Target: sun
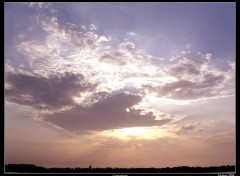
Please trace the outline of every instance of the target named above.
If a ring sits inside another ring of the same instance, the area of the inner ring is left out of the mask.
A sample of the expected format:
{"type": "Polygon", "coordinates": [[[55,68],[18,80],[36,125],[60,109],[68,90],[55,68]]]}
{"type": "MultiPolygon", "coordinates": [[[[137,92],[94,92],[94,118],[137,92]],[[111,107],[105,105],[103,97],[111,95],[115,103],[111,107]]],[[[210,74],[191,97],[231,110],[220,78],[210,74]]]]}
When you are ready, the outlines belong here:
{"type": "Polygon", "coordinates": [[[124,137],[134,137],[143,136],[147,134],[147,130],[146,127],[132,127],[130,128],[123,128],[119,130],[118,131],[118,135],[124,137]]]}
{"type": "Polygon", "coordinates": [[[101,132],[101,135],[110,137],[114,137],[122,140],[139,139],[154,139],[163,137],[169,135],[169,133],[165,130],[158,127],[128,127],[130,128],[125,128],[109,130],[105,130],[101,132]]]}

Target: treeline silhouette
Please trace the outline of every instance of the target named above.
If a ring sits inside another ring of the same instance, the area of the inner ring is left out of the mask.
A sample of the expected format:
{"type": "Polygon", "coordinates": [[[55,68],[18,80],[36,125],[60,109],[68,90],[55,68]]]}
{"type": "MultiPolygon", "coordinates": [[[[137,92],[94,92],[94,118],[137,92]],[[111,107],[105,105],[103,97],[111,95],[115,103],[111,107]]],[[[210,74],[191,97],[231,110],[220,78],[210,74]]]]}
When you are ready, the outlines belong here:
{"type": "Polygon", "coordinates": [[[226,165],[228,166],[221,166],[201,167],[195,167],[183,166],[168,168],[170,167],[162,168],[109,168],[111,167],[103,168],[91,168],[93,167],[85,168],[46,168],[38,166],[36,166],[32,164],[9,164],[5,165],[5,172],[22,173],[218,173],[235,172],[235,166],[231,165],[232,166],[226,165]]]}

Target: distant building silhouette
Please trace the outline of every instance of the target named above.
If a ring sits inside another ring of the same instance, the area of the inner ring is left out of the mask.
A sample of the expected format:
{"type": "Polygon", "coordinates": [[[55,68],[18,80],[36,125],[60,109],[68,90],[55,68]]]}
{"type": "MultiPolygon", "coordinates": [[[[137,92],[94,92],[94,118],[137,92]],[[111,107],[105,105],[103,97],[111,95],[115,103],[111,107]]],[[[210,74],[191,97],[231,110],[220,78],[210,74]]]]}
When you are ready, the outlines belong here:
{"type": "Polygon", "coordinates": [[[90,165],[89,168],[90,169],[93,167],[90,165]]]}

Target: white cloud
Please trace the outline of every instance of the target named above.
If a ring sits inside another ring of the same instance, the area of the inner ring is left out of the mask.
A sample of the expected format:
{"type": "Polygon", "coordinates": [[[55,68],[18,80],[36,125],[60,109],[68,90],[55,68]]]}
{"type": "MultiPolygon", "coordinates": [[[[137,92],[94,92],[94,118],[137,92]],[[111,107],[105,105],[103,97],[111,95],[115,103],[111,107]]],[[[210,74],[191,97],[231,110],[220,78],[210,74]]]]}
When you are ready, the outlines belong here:
{"type": "Polygon", "coordinates": [[[53,9],[52,3],[48,2],[29,2],[28,5],[29,7],[36,8],[37,10],[41,10],[46,9],[51,13],[54,14],[58,11],[54,8],[53,9]]]}
{"type": "Polygon", "coordinates": [[[129,31],[131,32],[127,32],[127,35],[131,36],[135,36],[137,34],[135,32],[129,31]]]}
{"type": "Polygon", "coordinates": [[[92,31],[96,31],[97,29],[97,27],[93,24],[90,25],[90,30],[92,31]]]}
{"type": "MultiPolygon", "coordinates": [[[[221,73],[217,75],[222,75],[226,72],[219,73],[221,72],[215,68],[210,68],[209,63],[212,56],[211,54],[194,54],[191,52],[186,53],[175,56],[171,64],[167,65],[164,64],[164,59],[150,55],[136,49],[134,43],[128,42],[120,43],[118,49],[109,50],[109,44],[102,44],[102,42],[109,42],[111,38],[104,36],[100,36],[95,32],[90,30],[81,31],[75,25],[69,24],[60,26],[57,17],[41,17],[43,28],[47,33],[46,40],[40,41],[22,41],[18,46],[18,51],[26,56],[34,72],[45,75],[49,73],[70,72],[83,74],[90,82],[98,83],[99,85],[98,91],[113,91],[123,87],[127,84],[131,84],[141,88],[145,86],[160,86],[166,89],[175,81],[177,85],[185,80],[192,82],[198,79],[199,81],[203,80],[205,76],[210,74],[215,75],[221,73]],[[154,65],[152,60],[157,60],[162,61],[162,64],[154,65]]],[[[167,91],[171,94],[182,92],[181,86],[175,88],[167,91]]],[[[213,94],[204,93],[203,91],[209,91],[207,88],[198,93],[194,93],[202,96],[206,95],[208,96],[213,94]]],[[[90,25],[90,28],[97,30],[94,25],[90,25]]],[[[190,86],[188,91],[192,91],[190,86]]],[[[192,96],[192,98],[197,98],[197,96],[192,96]]],[[[186,96],[185,92],[182,96],[186,96]]],[[[172,98],[177,97],[171,95],[172,98]]]]}

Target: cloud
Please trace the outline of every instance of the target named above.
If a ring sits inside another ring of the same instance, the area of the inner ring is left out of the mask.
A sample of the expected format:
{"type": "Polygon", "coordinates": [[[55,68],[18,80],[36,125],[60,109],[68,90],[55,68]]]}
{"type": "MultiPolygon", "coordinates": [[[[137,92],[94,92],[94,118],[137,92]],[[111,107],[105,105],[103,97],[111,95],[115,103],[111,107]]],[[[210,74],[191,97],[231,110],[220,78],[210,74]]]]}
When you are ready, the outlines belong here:
{"type": "Polygon", "coordinates": [[[105,62],[111,64],[118,65],[122,66],[120,65],[125,65],[126,63],[127,62],[123,60],[125,60],[124,57],[124,53],[121,52],[117,50],[113,51],[111,51],[103,53],[103,54],[99,59],[100,61],[105,62]]]}
{"type": "Polygon", "coordinates": [[[236,143],[235,141],[236,137],[234,132],[230,131],[225,131],[227,132],[220,132],[218,133],[213,135],[209,135],[206,140],[207,143],[208,141],[211,145],[220,146],[224,146],[224,147],[228,145],[231,146],[232,146],[233,149],[235,145],[236,147],[236,143]]]}
{"type": "Polygon", "coordinates": [[[135,45],[133,43],[129,42],[123,42],[125,43],[121,43],[120,46],[120,50],[121,50],[125,51],[129,53],[133,53],[135,49],[135,45]]]}
{"type": "Polygon", "coordinates": [[[171,75],[172,75],[178,78],[185,79],[192,79],[204,73],[204,72],[208,72],[212,69],[214,69],[215,68],[210,68],[210,63],[212,58],[212,54],[208,53],[207,54],[197,53],[190,51],[183,51],[181,54],[174,56],[170,58],[171,63],[167,69],[166,71],[171,75]]]}
{"type": "Polygon", "coordinates": [[[191,81],[179,79],[179,80],[169,83],[167,83],[161,86],[157,87],[148,87],[151,91],[155,92],[155,90],[158,94],[158,96],[162,97],[162,96],[174,99],[195,99],[207,97],[211,97],[216,96],[220,94],[220,90],[219,90],[223,85],[226,78],[223,74],[219,75],[211,73],[207,73],[209,74],[204,75],[202,79],[198,81],[191,81]]]}
{"type": "Polygon", "coordinates": [[[89,85],[84,82],[84,78],[81,74],[76,75],[71,73],[66,73],[62,75],[50,75],[48,78],[40,76],[29,75],[18,73],[9,73],[6,75],[7,79],[8,88],[6,88],[5,93],[6,97],[8,101],[16,103],[30,106],[34,107],[38,109],[48,109],[59,108],[65,106],[73,106],[74,104],[72,97],[77,94],[93,87],[92,85],[89,85]]]}
{"type": "Polygon", "coordinates": [[[48,8],[53,4],[46,2],[29,2],[28,5],[29,7],[42,8],[48,8]]]}
{"type": "MultiPolygon", "coordinates": [[[[16,57],[20,57],[23,61],[20,63],[6,65],[7,70],[6,85],[6,93],[7,101],[15,102],[19,104],[31,106],[36,108],[40,114],[40,118],[70,131],[78,131],[101,130],[124,127],[160,125],[166,122],[173,122],[174,118],[179,120],[183,117],[175,118],[175,115],[144,105],[141,101],[150,102],[153,97],[148,95],[157,94],[156,98],[166,98],[169,100],[192,100],[230,94],[233,90],[228,81],[234,79],[234,63],[229,63],[230,70],[225,71],[218,69],[212,62],[214,56],[209,53],[205,54],[192,52],[188,46],[188,51],[182,51],[178,55],[161,58],[147,53],[137,48],[135,43],[131,42],[125,42],[113,43],[118,40],[111,41],[111,37],[99,34],[97,27],[93,24],[81,26],[61,21],[58,17],[53,14],[48,17],[44,10],[50,10],[54,7],[50,4],[37,3],[28,5],[41,10],[36,16],[36,25],[41,29],[34,27],[32,33],[36,30],[40,37],[29,35],[16,41],[16,49],[18,53],[16,57]],[[59,112],[54,112],[63,107],[70,107],[70,109],[59,112]],[[41,110],[48,109],[51,114],[44,114],[41,110]],[[22,65],[27,67],[16,68],[12,65],[22,65]],[[229,86],[227,91],[224,87],[229,86]]],[[[129,31],[128,35],[136,35],[129,31]]],[[[23,34],[19,31],[19,35],[23,34]]]]}
{"type": "Polygon", "coordinates": [[[181,136],[186,135],[195,134],[195,133],[203,131],[204,128],[207,128],[200,123],[194,123],[192,124],[187,124],[180,127],[178,128],[180,129],[176,130],[176,133],[181,136]]]}
{"type": "Polygon", "coordinates": [[[131,32],[127,32],[127,35],[131,36],[135,36],[137,34],[135,32],[129,31],[131,32]]]}
{"type": "Polygon", "coordinates": [[[177,77],[181,77],[185,75],[199,75],[200,73],[199,66],[202,66],[198,63],[196,63],[190,60],[186,60],[182,61],[182,60],[180,61],[176,64],[170,67],[169,72],[171,74],[177,77]]]}
{"type": "Polygon", "coordinates": [[[127,127],[144,126],[160,126],[172,120],[170,119],[155,120],[155,116],[151,113],[147,113],[141,116],[141,110],[131,109],[128,113],[125,108],[129,108],[141,101],[141,97],[140,96],[122,93],[120,94],[109,96],[88,107],[76,106],[69,110],[58,112],[51,114],[40,114],[39,118],[43,120],[51,123],[71,132],[76,133],[84,133],[86,132],[103,130],[114,129],[127,127]]]}
{"type": "Polygon", "coordinates": [[[102,91],[110,92],[115,91],[124,87],[134,86],[138,89],[144,89],[147,87],[153,87],[150,91],[157,92],[160,97],[165,96],[174,99],[196,99],[204,97],[216,96],[222,93],[219,87],[224,87],[227,80],[234,76],[224,76],[227,72],[216,69],[213,65],[210,65],[213,55],[209,53],[205,54],[188,51],[170,58],[170,61],[147,54],[137,49],[134,43],[130,42],[125,42],[119,43],[115,49],[110,42],[110,37],[99,35],[96,27],[93,23],[88,27],[84,27],[83,31],[80,26],[68,23],[66,24],[60,23],[58,18],[53,16],[49,17],[42,15],[37,17],[46,37],[42,40],[30,40],[20,42],[17,46],[17,51],[26,57],[33,72],[42,75],[46,77],[50,74],[61,74],[65,72],[70,72],[76,74],[81,74],[90,82],[98,85],[97,92],[102,91]]]}
{"type": "Polygon", "coordinates": [[[160,83],[156,86],[145,84],[144,87],[154,93],[155,91],[159,97],[165,97],[173,99],[187,100],[203,98],[212,97],[223,96],[228,94],[224,90],[224,89],[228,83],[233,77],[233,68],[230,63],[229,70],[225,71],[218,69],[211,64],[212,55],[208,54],[194,53],[190,52],[188,53],[182,54],[171,58],[168,66],[163,69],[163,73],[165,74],[165,77],[169,76],[175,79],[160,83]]]}
{"type": "Polygon", "coordinates": [[[96,33],[97,29],[95,25],[91,24],[89,27],[85,27],[82,31],[79,26],[69,23],[62,25],[59,23],[59,19],[55,16],[49,17],[43,15],[38,17],[40,22],[41,22],[42,28],[42,29],[48,33],[50,37],[53,36],[66,42],[69,42],[75,46],[79,49],[84,49],[89,48],[94,49],[103,42],[107,42],[111,40],[109,37],[99,35],[96,33]]]}
{"type": "Polygon", "coordinates": [[[38,11],[43,12],[45,10],[46,13],[50,12],[52,14],[56,14],[57,12],[57,11],[53,6],[51,2],[30,2],[26,4],[28,5],[28,7],[34,8],[38,11]]]}

